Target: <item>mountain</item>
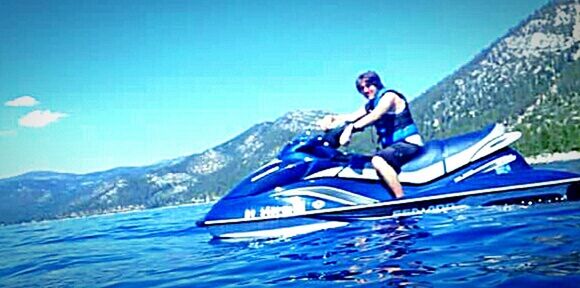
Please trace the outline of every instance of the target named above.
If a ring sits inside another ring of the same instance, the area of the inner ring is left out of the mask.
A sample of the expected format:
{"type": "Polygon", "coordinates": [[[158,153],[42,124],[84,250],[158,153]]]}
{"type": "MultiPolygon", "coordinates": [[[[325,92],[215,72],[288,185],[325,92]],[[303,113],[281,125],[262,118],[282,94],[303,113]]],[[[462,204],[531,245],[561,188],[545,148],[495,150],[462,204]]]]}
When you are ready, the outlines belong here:
{"type": "Polygon", "coordinates": [[[561,152],[580,149],[580,116],[578,112],[580,103],[580,4],[578,0],[552,1],[537,11],[481,52],[472,60],[415,99],[412,104],[412,109],[422,132],[428,138],[438,138],[450,136],[465,131],[478,129],[489,123],[499,122],[504,123],[510,128],[523,132],[523,136],[517,147],[526,155],[533,155],[545,152],[561,152]]]}
{"type": "Polygon", "coordinates": [[[237,181],[252,170],[274,157],[280,148],[300,131],[317,128],[312,125],[327,113],[321,111],[297,112],[288,113],[273,122],[257,124],[232,140],[202,153],[162,162],[155,165],[142,167],[124,167],[101,172],[80,175],[49,172],[33,172],[10,178],[0,180],[0,223],[6,224],[47,219],[72,217],[181,204],[211,201],[221,196],[237,181]]]}
{"type": "MultiPolygon", "coordinates": [[[[440,138],[478,129],[490,123],[501,122],[524,134],[517,148],[527,156],[548,152],[580,151],[580,108],[580,27],[580,0],[551,2],[534,13],[477,55],[468,63],[412,101],[411,106],[416,121],[426,138],[440,138]]],[[[307,129],[314,129],[313,123],[328,113],[323,111],[295,111],[286,114],[274,121],[257,124],[230,141],[201,153],[142,167],[124,167],[84,175],[57,173],[48,171],[27,173],[19,176],[0,180],[0,223],[4,224],[88,215],[189,203],[197,203],[211,201],[221,196],[245,175],[274,157],[283,145],[298,133],[307,129]]],[[[356,137],[347,149],[365,152],[373,151],[370,130],[356,137]]]]}

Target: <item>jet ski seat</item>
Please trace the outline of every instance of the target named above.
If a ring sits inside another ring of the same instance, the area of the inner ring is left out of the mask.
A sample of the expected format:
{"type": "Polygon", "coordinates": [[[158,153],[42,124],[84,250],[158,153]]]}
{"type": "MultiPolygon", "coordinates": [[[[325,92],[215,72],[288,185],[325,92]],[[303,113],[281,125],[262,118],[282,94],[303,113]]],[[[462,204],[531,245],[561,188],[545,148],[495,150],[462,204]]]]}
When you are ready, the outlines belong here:
{"type": "MultiPolygon", "coordinates": [[[[506,146],[513,142],[512,137],[507,137],[509,143],[503,143],[505,139],[501,136],[505,134],[505,127],[500,124],[491,124],[481,130],[457,136],[442,140],[434,140],[427,142],[419,155],[409,162],[402,166],[402,171],[399,176],[400,182],[413,183],[424,183],[435,179],[445,174],[463,166],[474,160],[489,154],[506,146]]],[[[519,132],[515,139],[519,138],[519,132]]]]}
{"type": "Polygon", "coordinates": [[[433,140],[426,143],[420,154],[402,167],[402,171],[415,171],[426,167],[464,150],[480,141],[492,132],[495,125],[487,125],[484,129],[466,134],[457,136],[443,140],[433,140]]]}

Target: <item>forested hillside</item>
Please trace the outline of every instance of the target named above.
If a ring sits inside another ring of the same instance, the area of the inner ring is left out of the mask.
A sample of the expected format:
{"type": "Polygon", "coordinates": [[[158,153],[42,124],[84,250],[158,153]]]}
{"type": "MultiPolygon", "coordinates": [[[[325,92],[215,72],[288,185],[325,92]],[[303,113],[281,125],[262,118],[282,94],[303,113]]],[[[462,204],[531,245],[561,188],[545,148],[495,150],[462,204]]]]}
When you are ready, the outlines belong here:
{"type": "Polygon", "coordinates": [[[519,142],[517,147],[526,155],[533,155],[541,153],[578,150],[580,118],[578,112],[580,106],[579,95],[580,87],[578,58],[580,58],[580,3],[576,1],[554,1],[537,11],[481,52],[471,61],[415,99],[412,107],[421,131],[428,138],[443,138],[466,131],[475,130],[494,122],[505,123],[511,129],[523,131],[523,141],[519,142]]]}

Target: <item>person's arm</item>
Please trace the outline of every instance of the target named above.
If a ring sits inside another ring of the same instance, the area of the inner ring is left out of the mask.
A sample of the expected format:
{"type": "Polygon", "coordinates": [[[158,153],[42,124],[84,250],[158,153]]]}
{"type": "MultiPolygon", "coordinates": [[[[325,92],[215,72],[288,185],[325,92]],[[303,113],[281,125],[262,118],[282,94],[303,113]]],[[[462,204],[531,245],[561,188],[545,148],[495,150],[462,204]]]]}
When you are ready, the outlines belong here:
{"type": "Polygon", "coordinates": [[[360,107],[360,108],[353,112],[348,114],[336,115],[337,116],[335,121],[344,122],[353,122],[361,118],[367,114],[367,112],[364,106],[360,107]]]}
{"type": "Polygon", "coordinates": [[[327,130],[336,127],[345,122],[353,122],[367,114],[365,107],[364,106],[353,112],[348,114],[330,115],[326,116],[317,123],[323,130],[327,130]]]}

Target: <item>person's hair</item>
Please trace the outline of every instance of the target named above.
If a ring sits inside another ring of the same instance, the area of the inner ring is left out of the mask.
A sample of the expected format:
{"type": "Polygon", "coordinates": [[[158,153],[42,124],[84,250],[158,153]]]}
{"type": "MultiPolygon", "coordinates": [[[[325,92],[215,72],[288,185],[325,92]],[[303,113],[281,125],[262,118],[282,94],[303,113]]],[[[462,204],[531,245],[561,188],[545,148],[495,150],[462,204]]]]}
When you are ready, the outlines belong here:
{"type": "Polygon", "coordinates": [[[379,90],[385,87],[383,85],[379,76],[376,72],[372,71],[368,71],[364,73],[360,75],[359,75],[356,81],[356,87],[358,92],[362,94],[363,92],[363,83],[366,83],[367,86],[373,85],[379,90]]]}

